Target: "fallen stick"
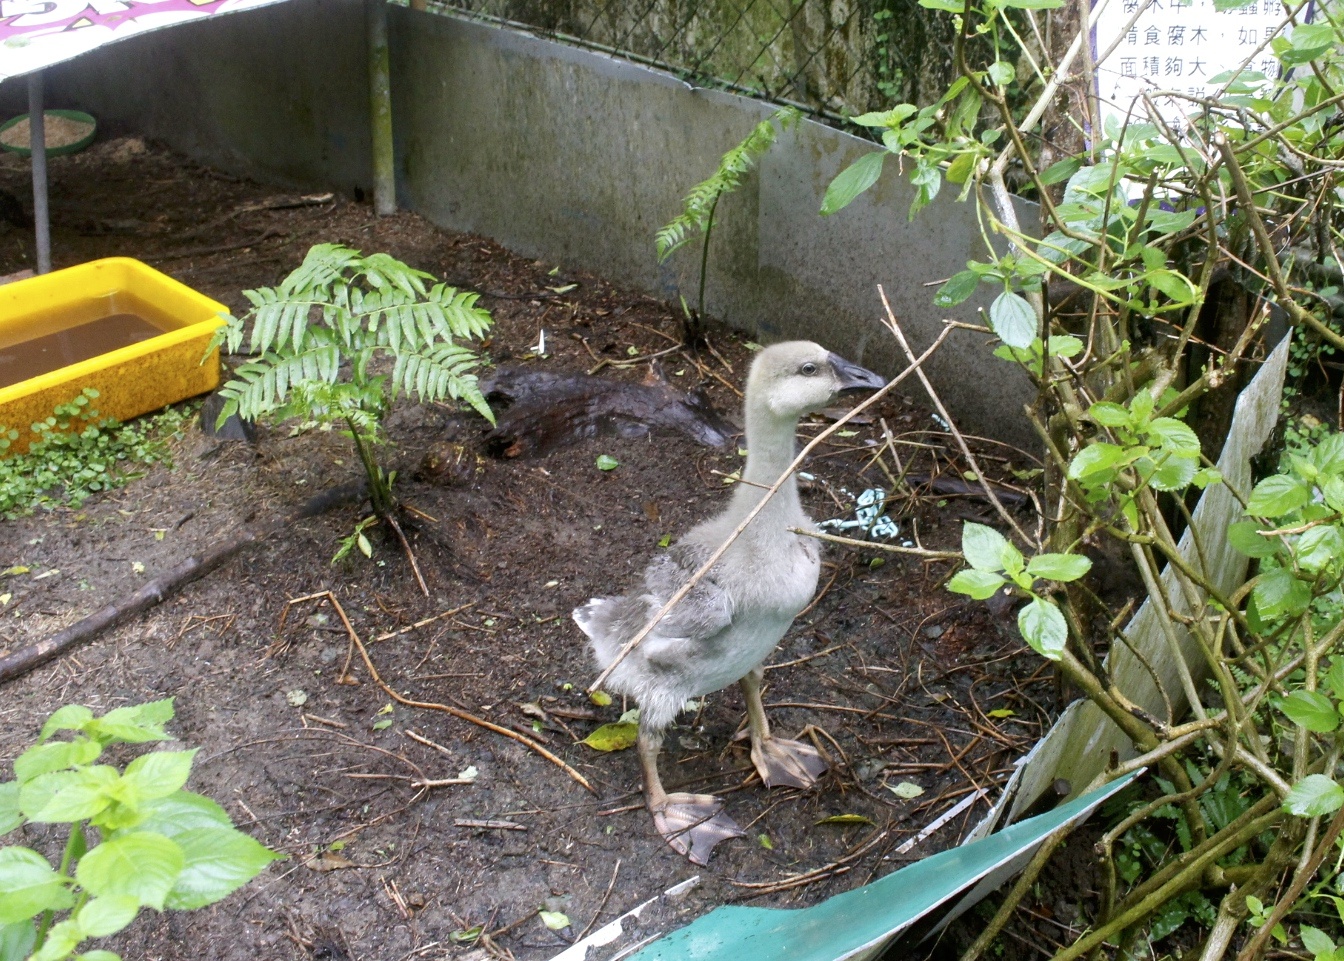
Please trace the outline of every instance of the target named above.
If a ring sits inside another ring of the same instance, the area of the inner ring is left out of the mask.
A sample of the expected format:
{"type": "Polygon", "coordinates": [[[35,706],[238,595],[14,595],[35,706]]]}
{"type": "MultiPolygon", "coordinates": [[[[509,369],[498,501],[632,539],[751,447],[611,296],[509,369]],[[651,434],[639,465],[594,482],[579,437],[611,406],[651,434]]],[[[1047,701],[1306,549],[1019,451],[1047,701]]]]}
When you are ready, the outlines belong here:
{"type": "Polygon", "coordinates": [[[383,681],[373,664],[363,642],[353,628],[337,598],[329,592],[320,592],[325,595],[343,622],[351,641],[358,650],[373,682],[395,701],[404,705],[424,709],[439,711],[510,738],[521,743],[560,768],[580,785],[593,794],[598,794],[589,781],[579,772],[556,755],[531,738],[452,706],[434,702],[422,702],[405,697],[383,681]]]}
{"type": "Polygon", "coordinates": [[[320,494],[306,502],[300,510],[289,517],[248,528],[227,542],[213,546],[201,554],[189,557],[143,586],[130,596],[106,606],[57,633],[18,650],[0,660],[0,684],[20,676],[126,620],[160,603],[189,583],[211,572],[246,549],[299,520],[317,515],[363,495],[365,486],[361,483],[341,487],[320,494]]]}

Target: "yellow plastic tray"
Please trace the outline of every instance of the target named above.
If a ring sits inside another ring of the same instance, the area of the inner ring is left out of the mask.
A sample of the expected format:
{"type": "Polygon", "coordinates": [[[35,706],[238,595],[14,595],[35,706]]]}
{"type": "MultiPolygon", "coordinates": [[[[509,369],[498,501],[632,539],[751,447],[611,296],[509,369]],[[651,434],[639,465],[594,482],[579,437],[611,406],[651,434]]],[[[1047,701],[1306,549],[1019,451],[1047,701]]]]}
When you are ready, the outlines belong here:
{"type": "Polygon", "coordinates": [[[0,388],[0,426],[17,429],[20,435],[5,454],[23,453],[34,436],[28,426],[51,415],[55,406],[69,401],[89,386],[100,394],[93,405],[102,416],[124,421],[216,388],[220,377],[218,350],[201,362],[209,342],[228,308],[132,258],[107,258],[0,286],[0,355],[9,347],[70,328],[117,311],[117,298],[147,309],[140,313],[165,332],[145,340],[0,388]]]}

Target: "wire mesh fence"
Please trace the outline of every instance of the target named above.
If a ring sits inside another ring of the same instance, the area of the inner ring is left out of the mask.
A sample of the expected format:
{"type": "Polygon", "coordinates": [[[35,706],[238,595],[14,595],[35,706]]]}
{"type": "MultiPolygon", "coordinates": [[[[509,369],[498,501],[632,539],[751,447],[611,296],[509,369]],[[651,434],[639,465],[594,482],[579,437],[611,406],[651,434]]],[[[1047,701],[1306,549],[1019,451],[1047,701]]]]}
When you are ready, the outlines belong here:
{"type": "Polygon", "coordinates": [[[433,10],[510,25],[552,39],[595,48],[665,69],[696,85],[720,87],[778,102],[793,104],[814,114],[836,117],[880,109],[900,101],[920,101],[920,87],[938,79],[934,51],[951,47],[948,18],[933,19],[912,0],[452,0],[428,4],[433,10]]]}

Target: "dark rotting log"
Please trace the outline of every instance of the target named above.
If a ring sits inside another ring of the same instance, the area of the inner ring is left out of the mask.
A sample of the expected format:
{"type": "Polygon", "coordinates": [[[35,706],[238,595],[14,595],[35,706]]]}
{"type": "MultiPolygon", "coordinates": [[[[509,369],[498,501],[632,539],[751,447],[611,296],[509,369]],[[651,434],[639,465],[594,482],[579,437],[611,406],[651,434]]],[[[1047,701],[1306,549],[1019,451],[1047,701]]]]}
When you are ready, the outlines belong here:
{"type": "Polygon", "coordinates": [[[291,516],[247,527],[230,540],[213,546],[200,554],[189,557],[144,585],[130,596],[109,604],[65,629],[0,659],[0,684],[16,678],[77,646],[90,640],[128,618],[160,603],[189,583],[209,573],[251,546],[305,518],[315,516],[365,496],[365,484],[361,482],[332,489],[313,497],[291,516]]]}
{"type": "Polygon", "coordinates": [[[486,449],[497,456],[512,457],[543,454],[608,429],[623,434],[642,433],[653,427],[679,430],[704,446],[723,447],[738,431],[724,420],[700,394],[680,391],[655,376],[640,383],[582,374],[563,374],[513,367],[499,367],[481,386],[492,402],[504,401],[510,405],[499,417],[496,427],[486,437],[486,449]]]}

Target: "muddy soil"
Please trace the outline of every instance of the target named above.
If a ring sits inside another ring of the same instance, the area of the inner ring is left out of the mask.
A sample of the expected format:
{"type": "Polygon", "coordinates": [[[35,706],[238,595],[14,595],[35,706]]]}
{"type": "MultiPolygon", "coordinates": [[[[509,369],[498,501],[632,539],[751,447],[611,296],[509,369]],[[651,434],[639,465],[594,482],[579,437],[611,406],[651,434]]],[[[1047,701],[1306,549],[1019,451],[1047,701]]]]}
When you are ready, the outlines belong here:
{"type": "MultiPolygon", "coordinates": [[[[741,462],[737,443],[708,448],[675,431],[600,433],[536,458],[494,458],[483,452],[484,422],[449,407],[400,406],[387,424],[400,497],[417,512],[409,535],[431,593],[422,595],[398,546],[374,531],[375,559],[329,560],[363,513],[354,505],[296,524],[132,621],[5,687],[0,696],[0,762],[9,763],[57,706],[78,701],[100,710],[170,696],[176,698],[175,735],[200,750],[190,787],[220,800],[242,828],[287,856],[242,891],[207,911],[144,916],[108,946],[141,959],[554,957],[571,939],[683,880],[700,877],[671,913],[681,923],[725,902],[789,908],[817,902],[955,843],[988,807],[984,797],[930,837],[908,846],[924,826],[975,791],[994,798],[1009,766],[1047,724],[1054,693],[1040,662],[1020,645],[1009,614],[997,616],[942,589],[947,565],[828,546],[818,600],[793,626],[770,663],[765,700],[775,726],[790,737],[809,727],[836,764],[818,789],[764,790],[739,740],[743,703],[735,688],[711,695],[670,734],[663,765],[668,787],[718,793],[749,836],[720,846],[707,869],[690,865],[661,842],[640,802],[634,753],[601,754],[577,742],[624,707],[596,707],[582,692],[596,674],[568,611],[591,596],[628,589],[663,543],[717,508],[741,462]],[[526,745],[442,713],[392,705],[357,659],[343,685],[348,636],[329,603],[289,600],[328,591],[338,598],[354,628],[369,644],[378,671],[410,698],[452,705],[539,741],[593,783],[593,794],[526,745]],[[416,472],[425,454],[449,442],[464,445],[473,466],[444,480],[416,472]],[[536,915],[541,907],[566,913],[573,929],[554,933],[536,915]],[[454,778],[473,767],[474,782],[418,789],[417,781],[454,778]],[[453,938],[479,924],[491,936],[472,945],[453,938]],[[908,800],[893,790],[908,781],[923,791],[908,800]],[[599,454],[617,459],[616,470],[598,470],[599,454]]],[[[388,252],[453,284],[479,291],[496,322],[486,353],[491,363],[639,381],[653,373],[679,390],[697,390],[734,424],[752,346],[726,327],[710,326],[707,348],[682,348],[682,324],[669,305],[558,265],[527,260],[483,238],[449,233],[408,212],[381,219],[355,198],[304,196],[240,180],[132,139],[51,160],[55,266],[111,255],[133,255],[240,311],[242,289],[277,283],[317,241],[388,252]]],[[[338,435],[263,424],[256,445],[212,441],[194,429],[174,442],[174,463],[82,506],[0,523],[0,569],[28,568],[0,579],[0,651],[14,651],[71,623],[246,524],[287,514],[315,493],[359,478],[354,453],[338,435]]],[[[804,503],[816,519],[853,516],[852,494],[908,476],[890,507],[906,539],[934,548],[956,545],[963,518],[991,521],[984,502],[930,483],[963,475],[948,438],[913,394],[889,402],[811,459],[804,503]]],[[[0,222],[0,275],[31,266],[31,232],[0,222]]],[[[1031,464],[1017,451],[986,444],[984,461],[1004,478],[1031,464]]],[[[24,162],[0,159],[0,187],[29,204],[24,162]]],[[[44,830],[23,828],[20,843],[51,848],[44,830]]]]}

